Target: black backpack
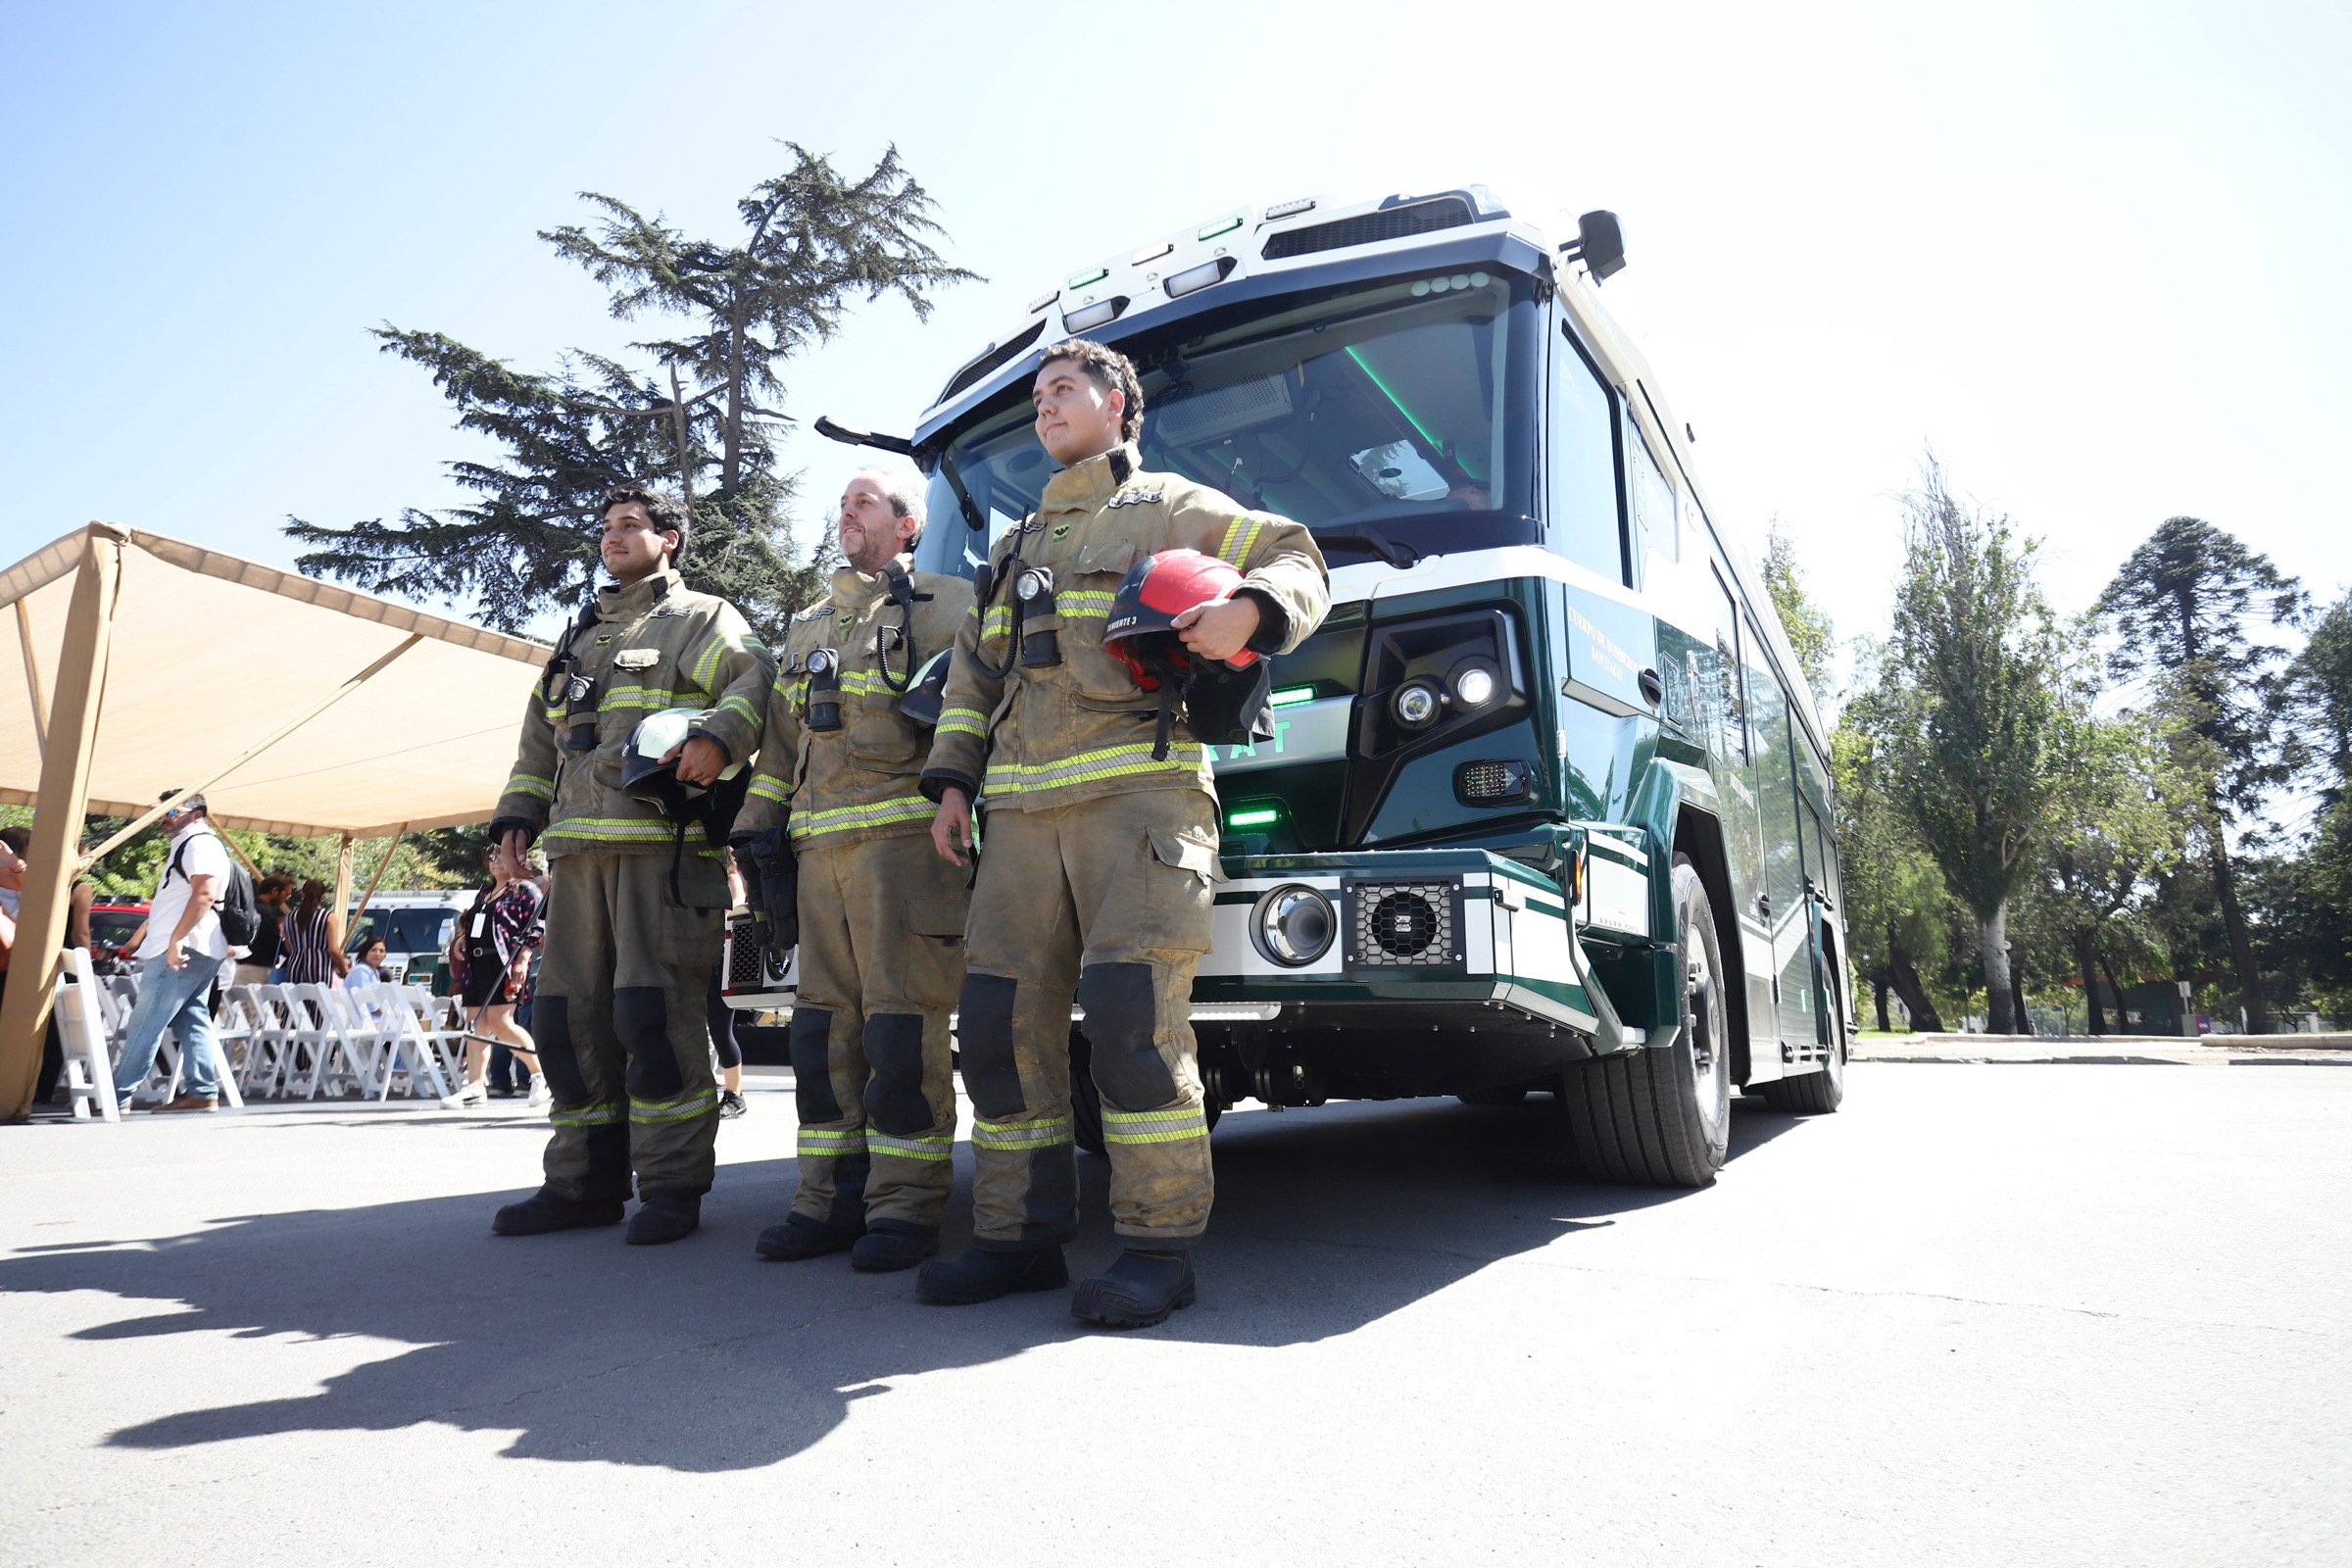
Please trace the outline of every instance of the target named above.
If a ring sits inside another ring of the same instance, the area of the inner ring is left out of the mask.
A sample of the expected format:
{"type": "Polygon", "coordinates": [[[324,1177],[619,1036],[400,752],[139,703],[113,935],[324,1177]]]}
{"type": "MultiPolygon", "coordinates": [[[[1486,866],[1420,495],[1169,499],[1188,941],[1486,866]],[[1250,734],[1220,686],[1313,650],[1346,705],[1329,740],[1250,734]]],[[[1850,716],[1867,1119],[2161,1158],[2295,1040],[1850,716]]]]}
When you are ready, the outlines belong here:
{"type": "MultiPolygon", "coordinates": [[[[226,942],[233,947],[249,947],[259,934],[261,922],[255,887],[249,873],[232,856],[225,885],[217,893],[214,911],[219,918],[226,942]]],[[[179,864],[188,845],[183,842],[172,858],[167,871],[167,879],[173,874],[184,875],[179,864]]]]}

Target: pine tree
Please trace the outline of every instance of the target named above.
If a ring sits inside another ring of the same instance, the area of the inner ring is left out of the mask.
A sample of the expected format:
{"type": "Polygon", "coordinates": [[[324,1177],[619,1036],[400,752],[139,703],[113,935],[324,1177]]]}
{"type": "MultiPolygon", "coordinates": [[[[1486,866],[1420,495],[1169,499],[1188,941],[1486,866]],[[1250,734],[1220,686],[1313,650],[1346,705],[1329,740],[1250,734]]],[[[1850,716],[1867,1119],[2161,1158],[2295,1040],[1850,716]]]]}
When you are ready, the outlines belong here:
{"type": "Polygon", "coordinates": [[[2057,705],[2053,679],[2062,649],[2032,571],[2036,543],[2017,538],[2006,518],[1988,517],[1953,498],[1939,466],[1930,458],[1919,489],[1905,496],[1906,564],[1898,588],[1882,696],[1886,714],[1891,796],[1956,897],[1977,920],[1992,1032],[2012,1033],[2018,1027],[2005,928],[2009,902],[2025,873],[2056,789],[2046,741],[2057,705]]]}
{"type": "Polygon", "coordinates": [[[2256,1033],[2268,1032],[2268,1010],[2261,972],[2230,858],[2228,828],[2251,825],[2266,794],[2283,778],[2286,764],[2276,740],[2278,676],[2286,651],[2250,635],[2249,621],[2288,626],[2302,619],[2307,602],[2299,583],[2227,532],[2193,516],[2169,517],[2123,564],[2097,603],[2117,638],[2109,666],[2120,679],[2164,673],[2201,712],[2196,731],[2211,746],[2216,763],[2207,778],[2205,807],[2215,828],[2204,836],[2209,871],[2221,910],[2249,1026],[2256,1033]]]}
{"type": "Polygon", "coordinates": [[[506,449],[501,462],[450,464],[453,478],[480,499],[466,506],[332,528],[290,517],[286,533],[315,548],[298,565],[379,593],[469,603],[485,623],[511,632],[585,600],[595,582],[599,498],[615,483],[636,480],[684,492],[693,523],[679,566],[689,586],[732,600],[762,635],[780,640],[784,621],[824,585],[830,550],[801,563],[786,517],[796,481],[776,471],[772,432],[793,422],[782,412],[781,362],[836,333],[854,304],[895,294],[927,318],[935,288],[975,275],[945,264],[930,243],[932,201],[890,149],[864,177],[848,181],[822,158],[788,142],[796,164],[738,202],[745,236],[733,245],[691,237],[609,195],[581,193],[604,217],[594,231],[565,225],[539,236],[609,287],[616,319],[651,314],[688,318],[683,335],[632,345],[655,362],[642,372],[599,356],[575,352],[555,374],[530,374],[437,332],[378,327],[382,348],[425,368],[458,411],[457,426],[485,434],[506,449]]]}

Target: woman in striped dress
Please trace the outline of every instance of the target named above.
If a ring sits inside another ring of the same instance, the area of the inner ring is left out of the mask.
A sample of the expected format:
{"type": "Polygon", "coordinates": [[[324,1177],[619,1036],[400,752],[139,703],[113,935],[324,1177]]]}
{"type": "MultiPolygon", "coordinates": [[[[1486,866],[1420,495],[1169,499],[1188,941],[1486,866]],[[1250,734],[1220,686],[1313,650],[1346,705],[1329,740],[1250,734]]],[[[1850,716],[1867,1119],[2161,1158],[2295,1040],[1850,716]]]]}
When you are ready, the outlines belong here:
{"type": "Polygon", "coordinates": [[[285,984],[336,985],[350,962],[337,945],[327,906],[327,888],[319,879],[312,878],[303,883],[296,906],[282,918],[280,946],[285,984]]]}

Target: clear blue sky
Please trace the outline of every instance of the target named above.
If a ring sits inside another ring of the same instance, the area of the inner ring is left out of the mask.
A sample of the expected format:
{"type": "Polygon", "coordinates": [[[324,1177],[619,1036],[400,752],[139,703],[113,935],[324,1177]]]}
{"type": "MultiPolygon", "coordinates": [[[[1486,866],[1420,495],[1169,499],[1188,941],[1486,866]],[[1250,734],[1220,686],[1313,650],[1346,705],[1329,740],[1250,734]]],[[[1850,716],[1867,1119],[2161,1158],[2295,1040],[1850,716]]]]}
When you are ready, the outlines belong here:
{"type": "MultiPolygon", "coordinates": [[[[2330,598],[2352,577],[2344,473],[2352,346],[2343,259],[2352,255],[2352,11],[2341,5],[1399,5],[1081,7],[503,4],[382,7],[10,5],[0,23],[13,76],[0,151],[7,228],[0,386],[13,493],[0,559],[101,516],[283,564],[286,514],[331,524],[457,500],[440,465],[469,450],[429,382],[367,336],[377,321],[439,329],[528,368],[649,333],[606,318],[600,290],[533,237],[583,213],[575,193],[598,189],[715,232],[791,137],[859,167],[892,141],[938,200],[953,257],[993,280],[951,292],[927,328],[897,305],[868,309],[832,344],[786,368],[789,412],[904,429],[940,380],[1063,272],[1239,203],[1490,183],[1517,210],[1549,219],[1602,205],[1622,214],[1632,262],[1606,289],[1698,436],[1701,475],[1730,526],[1754,538],[1779,514],[1844,635],[1880,629],[1896,554],[1893,501],[1932,440],[1959,485],[2049,540],[2052,596],[2079,609],[2159,519],[2185,511],[2232,530],[2330,598]]],[[[852,465],[844,449],[805,436],[789,452],[808,472],[807,533],[852,465]]]]}

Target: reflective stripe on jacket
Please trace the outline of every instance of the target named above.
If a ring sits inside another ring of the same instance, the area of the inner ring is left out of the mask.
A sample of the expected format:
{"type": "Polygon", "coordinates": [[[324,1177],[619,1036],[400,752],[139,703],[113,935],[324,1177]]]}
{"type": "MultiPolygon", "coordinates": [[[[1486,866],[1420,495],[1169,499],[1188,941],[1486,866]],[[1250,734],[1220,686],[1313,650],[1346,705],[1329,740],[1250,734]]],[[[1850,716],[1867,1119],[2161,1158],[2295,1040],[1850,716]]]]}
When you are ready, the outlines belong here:
{"type": "Polygon", "coordinates": [[[844,568],[834,572],[830,597],[796,615],[788,630],[766,710],[766,739],[736,829],[755,832],[787,821],[796,842],[820,837],[832,844],[927,831],[935,808],[917,789],[931,731],[901,713],[899,703],[913,668],[953,646],[971,601],[971,584],[958,577],[913,571],[912,646],[877,650],[877,639],[895,641],[903,612],[888,595],[886,577],[844,568]],[[840,655],[839,728],[820,732],[807,726],[808,695],[808,654],[826,648],[840,655]]]}
{"type": "Polygon", "coordinates": [[[570,853],[668,853],[675,831],[653,807],[624,796],[618,785],[624,742],[639,721],[660,708],[692,707],[702,710],[691,729],[720,744],[732,761],[749,760],[761,742],[765,694],[773,676],[773,658],[735,608],[719,598],[687,590],[676,569],[663,569],[623,588],[599,589],[597,620],[570,639],[578,674],[592,680],[596,748],[574,752],[564,745],[573,717],[561,679],[552,695],[541,684],[528,699],[516,761],[494,816],[530,827],[550,857],[570,853]]]}
{"type": "Polygon", "coordinates": [[[1042,808],[1131,790],[1192,787],[1213,794],[1207,753],[1179,718],[1166,761],[1152,760],[1157,701],[1101,642],[1113,598],[1128,568],[1147,556],[1183,547],[1219,557],[1244,573],[1243,593],[1257,599],[1263,618],[1250,646],[1265,653],[1288,653],[1315,629],[1329,606],[1328,570],[1308,529],[1281,516],[1243,510],[1225,495],[1177,475],[1140,471],[1137,449],[1131,444],[1074,466],[1050,479],[1035,516],[1004,535],[991,555],[997,585],[984,617],[977,607],[965,616],[936,736],[923,775],[923,791],[934,799],[948,785],[986,795],[993,808],[1042,808]],[[1010,644],[1012,584],[1004,579],[1030,565],[1051,566],[1055,578],[1055,613],[1024,619],[1023,637],[1046,629],[1058,632],[1060,663],[1024,668],[1010,644]],[[1018,537],[1020,565],[1007,564],[1018,537]]]}

